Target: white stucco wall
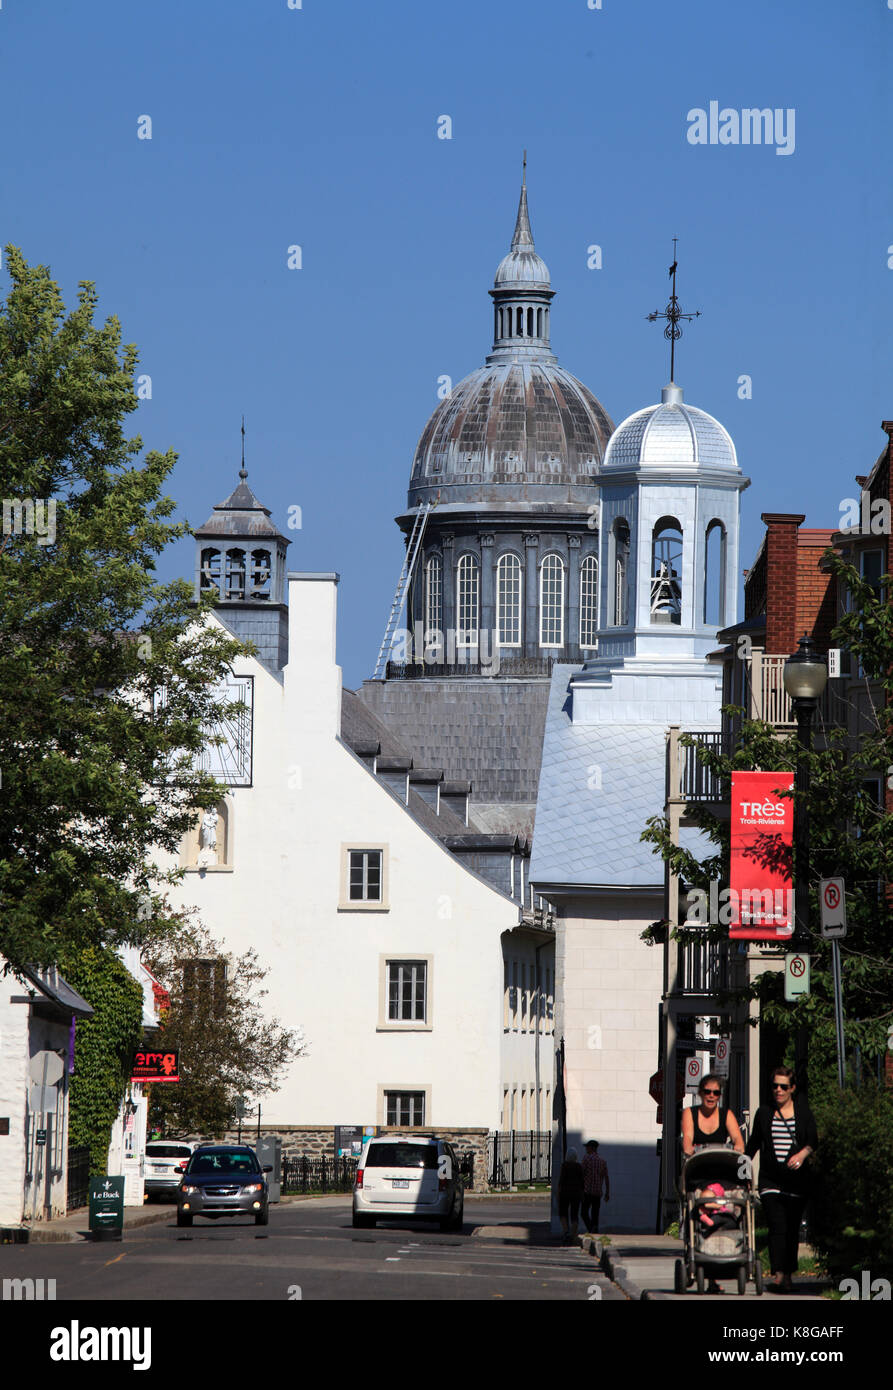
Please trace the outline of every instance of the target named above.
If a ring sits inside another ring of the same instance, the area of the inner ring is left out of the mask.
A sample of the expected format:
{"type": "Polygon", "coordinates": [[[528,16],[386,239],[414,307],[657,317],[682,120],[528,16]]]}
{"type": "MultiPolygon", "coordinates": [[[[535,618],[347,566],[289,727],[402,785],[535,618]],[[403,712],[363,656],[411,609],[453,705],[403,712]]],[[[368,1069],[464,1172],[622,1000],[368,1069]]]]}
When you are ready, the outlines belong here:
{"type": "Polygon", "coordinates": [[[599,1140],[599,1154],[608,1162],[612,1201],[602,1208],[601,1229],[654,1229],[659,1171],[656,1142],[661,1132],[656,1122],[656,1106],[649,1094],[649,1080],[657,1065],[663,952],[640,941],[640,933],[660,915],[661,895],[571,900],[563,906],[558,926],[558,970],[565,978],[556,1016],[557,1033],[565,1037],[566,1056],[567,1142],[582,1158],[585,1141],[599,1140]]]}
{"type": "Polygon", "coordinates": [[[497,1126],[501,1107],[500,1069],[503,975],[500,935],[518,922],[518,907],[467,870],[415,821],[354,754],[339,742],[341,673],[335,662],[335,577],[289,577],[289,661],[282,686],[256,660],[239,660],[234,671],[255,676],[253,787],[232,790],[232,871],[189,872],[169,898],[177,906],[196,905],[206,926],[237,955],[253,945],[268,968],[266,1010],[287,1026],[304,1028],[309,1054],[292,1063],[281,1091],[262,1098],[264,1124],[384,1123],[381,1088],[428,1092],[428,1126],[497,1126]],[[380,1028],[380,980],[384,958],[429,959],[429,1027],[380,1028]],[[341,908],[346,847],[386,847],[386,909],[341,908]]]}
{"type": "Polygon", "coordinates": [[[29,1054],[28,1038],[30,1005],[10,1003],[13,996],[22,996],[25,992],[21,984],[12,976],[0,977],[0,1116],[9,1119],[9,1133],[0,1137],[0,1224],[18,1226],[22,1221],[25,1168],[26,1103],[29,1054]]]}

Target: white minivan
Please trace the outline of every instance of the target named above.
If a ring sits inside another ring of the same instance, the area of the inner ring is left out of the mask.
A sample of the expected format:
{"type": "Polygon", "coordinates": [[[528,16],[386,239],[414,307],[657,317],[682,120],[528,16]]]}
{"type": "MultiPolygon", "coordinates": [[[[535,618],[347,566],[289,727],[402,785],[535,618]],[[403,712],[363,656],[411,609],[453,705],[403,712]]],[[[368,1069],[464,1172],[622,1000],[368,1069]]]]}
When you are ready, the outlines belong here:
{"type": "Polygon", "coordinates": [[[458,1162],[452,1146],[442,1139],[394,1135],[385,1135],[367,1140],[357,1169],[353,1195],[353,1227],[375,1226],[376,1220],[401,1221],[409,1219],[438,1221],[442,1230],[461,1230],[464,1217],[464,1188],[458,1162]]]}

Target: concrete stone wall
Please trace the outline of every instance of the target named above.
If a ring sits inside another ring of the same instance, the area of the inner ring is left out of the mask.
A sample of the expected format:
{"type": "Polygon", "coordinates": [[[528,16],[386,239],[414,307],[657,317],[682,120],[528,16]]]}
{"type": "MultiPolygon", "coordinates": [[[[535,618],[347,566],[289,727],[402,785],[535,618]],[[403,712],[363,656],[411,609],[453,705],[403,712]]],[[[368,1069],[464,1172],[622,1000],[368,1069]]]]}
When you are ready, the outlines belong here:
{"type": "MultiPolygon", "coordinates": [[[[474,1155],[474,1180],[473,1191],[487,1191],[487,1146],[488,1130],[483,1128],[415,1128],[410,1131],[404,1129],[381,1127],[378,1134],[398,1134],[416,1138],[438,1137],[453,1144],[459,1158],[471,1151],[474,1155]]],[[[278,1137],[282,1139],[282,1158],[334,1158],[334,1126],[310,1126],[288,1125],[267,1126],[261,1123],[261,1138],[278,1137]]],[[[193,1134],[185,1137],[192,1142],[210,1142],[239,1143],[239,1130],[232,1129],[219,1136],[193,1134]]],[[[241,1130],[241,1142],[253,1147],[257,1137],[256,1129],[248,1125],[241,1130]]]]}

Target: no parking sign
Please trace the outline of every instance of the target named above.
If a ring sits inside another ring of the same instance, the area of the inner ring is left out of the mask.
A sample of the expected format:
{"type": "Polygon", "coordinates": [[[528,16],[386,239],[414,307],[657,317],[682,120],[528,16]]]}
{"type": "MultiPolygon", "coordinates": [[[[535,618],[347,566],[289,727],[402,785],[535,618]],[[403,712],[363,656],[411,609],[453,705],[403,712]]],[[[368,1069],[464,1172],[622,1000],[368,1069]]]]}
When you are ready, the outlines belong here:
{"type": "Polygon", "coordinates": [[[697,1056],[691,1056],[686,1060],[685,1071],[685,1089],[687,1095],[697,1093],[704,1071],[703,1060],[697,1056]]]}
{"type": "Polygon", "coordinates": [[[724,1078],[729,1077],[730,1039],[723,1037],[717,1040],[716,1047],[714,1065],[714,1069],[717,1075],[724,1078]]]}

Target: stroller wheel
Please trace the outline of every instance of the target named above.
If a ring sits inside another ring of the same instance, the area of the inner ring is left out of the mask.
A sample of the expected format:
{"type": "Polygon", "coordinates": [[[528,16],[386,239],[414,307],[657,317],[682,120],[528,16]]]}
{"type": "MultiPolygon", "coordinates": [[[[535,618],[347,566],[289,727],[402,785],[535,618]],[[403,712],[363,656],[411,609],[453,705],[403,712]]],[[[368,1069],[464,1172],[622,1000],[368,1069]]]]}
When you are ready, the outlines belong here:
{"type": "Polygon", "coordinates": [[[705,1291],[705,1271],[703,1265],[698,1265],[696,1269],[696,1283],[698,1295],[702,1295],[705,1291]]]}
{"type": "Polygon", "coordinates": [[[737,1290],[739,1295],[744,1295],[746,1291],[747,1273],[745,1265],[739,1265],[737,1271],[737,1290]]]}
{"type": "Polygon", "coordinates": [[[761,1263],[757,1257],[754,1266],[754,1278],[755,1292],[757,1296],[761,1296],[763,1292],[763,1273],[761,1263]]]}
{"type": "Polygon", "coordinates": [[[674,1292],[678,1295],[684,1294],[687,1286],[686,1272],[684,1262],[680,1259],[676,1259],[674,1269],[674,1292]]]}

